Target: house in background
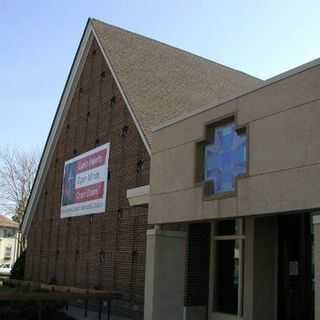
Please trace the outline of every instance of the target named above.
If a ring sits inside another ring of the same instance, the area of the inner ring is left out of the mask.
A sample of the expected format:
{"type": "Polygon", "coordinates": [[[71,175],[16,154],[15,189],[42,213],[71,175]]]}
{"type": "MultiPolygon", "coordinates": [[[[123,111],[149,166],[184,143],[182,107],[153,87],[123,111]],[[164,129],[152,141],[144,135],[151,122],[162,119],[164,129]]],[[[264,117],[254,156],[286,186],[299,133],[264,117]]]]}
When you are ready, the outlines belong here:
{"type": "Polygon", "coordinates": [[[0,215],[0,270],[2,265],[10,265],[11,269],[17,258],[18,250],[18,241],[19,225],[4,215],[0,215]]]}
{"type": "MultiPolygon", "coordinates": [[[[262,83],[259,79],[176,48],[93,19],[89,19],[62,95],[40,164],[22,226],[22,231],[27,240],[25,279],[35,281],[70,286],[116,290],[121,293],[121,299],[113,304],[115,312],[139,319],[143,318],[144,302],[145,262],[151,144],[152,128],[170,119],[196,110],[201,106],[222,101],[228,97],[236,96],[262,83]]],[[[177,227],[171,224],[173,230],[177,227]]]]}

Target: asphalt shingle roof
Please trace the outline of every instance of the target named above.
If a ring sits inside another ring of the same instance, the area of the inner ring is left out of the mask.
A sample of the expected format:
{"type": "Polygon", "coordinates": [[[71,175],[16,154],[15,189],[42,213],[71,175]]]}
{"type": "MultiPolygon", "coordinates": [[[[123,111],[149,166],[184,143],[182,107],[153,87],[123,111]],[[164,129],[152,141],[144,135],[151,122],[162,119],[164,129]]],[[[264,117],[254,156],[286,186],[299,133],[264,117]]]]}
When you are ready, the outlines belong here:
{"type": "Polygon", "coordinates": [[[18,223],[17,223],[5,216],[0,214],[0,227],[14,228],[18,229],[19,226],[18,223]]]}
{"type": "Polygon", "coordinates": [[[109,59],[120,84],[140,124],[149,143],[151,142],[151,129],[178,116],[189,113],[205,105],[214,105],[230,97],[238,95],[254,88],[264,81],[249,75],[168,45],[119,28],[94,19],[90,20],[105,54],[109,59]]]}

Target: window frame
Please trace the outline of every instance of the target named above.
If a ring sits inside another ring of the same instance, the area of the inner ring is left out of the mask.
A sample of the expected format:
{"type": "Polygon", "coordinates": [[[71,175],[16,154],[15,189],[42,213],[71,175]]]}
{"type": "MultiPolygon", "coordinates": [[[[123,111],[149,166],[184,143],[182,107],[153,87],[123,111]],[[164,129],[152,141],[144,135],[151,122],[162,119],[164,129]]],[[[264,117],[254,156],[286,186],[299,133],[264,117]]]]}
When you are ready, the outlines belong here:
{"type": "Polygon", "coordinates": [[[4,228],[3,231],[3,238],[8,238],[6,239],[14,238],[16,236],[16,232],[15,229],[11,228],[4,228]]]}
{"type": "Polygon", "coordinates": [[[4,258],[7,259],[7,258],[11,259],[12,255],[12,246],[6,246],[4,252],[4,258]]]}
{"type": "Polygon", "coordinates": [[[220,221],[226,220],[228,219],[218,220],[212,223],[211,224],[211,237],[210,278],[210,284],[209,301],[208,305],[209,309],[209,319],[216,320],[224,319],[229,320],[242,319],[244,310],[243,311],[244,293],[244,256],[245,244],[244,242],[246,238],[245,233],[244,226],[245,222],[243,218],[236,218],[232,220],[239,220],[239,234],[229,235],[216,235],[216,224],[220,221]],[[238,293],[237,310],[237,314],[232,314],[215,311],[215,305],[214,301],[215,297],[216,269],[216,245],[217,241],[239,241],[239,278],[238,293]]]}
{"type": "Polygon", "coordinates": [[[194,176],[195,185],[201,185],[203,189],[203,200],[206,201],[236,196],[238,189],[238,180],[249,176],[249,165],[250,161],[249,154],[249,128],[248,124],[237,125],[237,113],[233,113],[217,119],[213,121],[207,122],[204,129],[204,135],[203,139],[196,141],[195,164],[195,178],[194,176]],[[211,180],[205,181],[205,149],[208,144],[212,144],[212,137],[215,133],[215,128],[229,124],[232,122],[235,124],[235,130],[239,135],[246,134],[246,173],[239,175],[235,177],[235,187],[233,191],[221,192],[215,193],[213,184],[211,180]]]}

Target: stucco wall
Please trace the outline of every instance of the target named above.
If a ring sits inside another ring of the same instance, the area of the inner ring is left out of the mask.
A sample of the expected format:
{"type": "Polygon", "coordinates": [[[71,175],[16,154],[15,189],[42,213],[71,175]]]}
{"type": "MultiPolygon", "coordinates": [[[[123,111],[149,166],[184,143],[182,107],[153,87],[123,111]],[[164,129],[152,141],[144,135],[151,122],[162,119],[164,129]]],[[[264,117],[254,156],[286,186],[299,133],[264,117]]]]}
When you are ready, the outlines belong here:
{"type": "Polygon", "coordinates": [[[264,217],[260,218],[255,218],[254,250],[253,257],[254,268],[251,275],[253,278],[253,289],[254,295],[252,309],[253,307],[253,319],[266,320],[277,319],[277,275],[278,267],[277,263],[278,247],[278,241],[277,237],[278,231],[277,226],[278,222],[276,217],[264,217]]]}
{"type": "Polygon", "coordinates": [[[156,130],[153,135],[152,144],[151,185],[151,208],[149,214],[149,223],[157,223],[200,220],[223,217],[270,213],[320,207],[320,200],[318,193],[320,186],[320,128],[319,124],[320,114],[320,66],[316,66],[273,83],[218,106],[212,107],[178,122],[156,130]],[[232,197],[217,200],[203,201],[203,186],[195,183],[196,143],[204,139],[205,125],[234,113],[238,125],[248,126],[249,160],[248,177],[238,180],[237,193],[232,197]]]}
{"type": "Polygon", "coordinates": [[[320,320],[320,306],[319,302],[320,298],[320,219],[318,216],[318,221],[314,225],[314,251],[315,271],[315,320],[320,320]]]}
{"type": "Polygon", "coordinates": [[[161,320],[165,319],[170,320],[183,319],[183,314],[185,283],[184,279],[185,269],[185,258],[186,236],[186,232],[159,230],[148,230],[147,237],[147,257],[148,265],[146,271],[146,278],[145,295],[146,299],[144,317],[145,320],[161,320]]]}

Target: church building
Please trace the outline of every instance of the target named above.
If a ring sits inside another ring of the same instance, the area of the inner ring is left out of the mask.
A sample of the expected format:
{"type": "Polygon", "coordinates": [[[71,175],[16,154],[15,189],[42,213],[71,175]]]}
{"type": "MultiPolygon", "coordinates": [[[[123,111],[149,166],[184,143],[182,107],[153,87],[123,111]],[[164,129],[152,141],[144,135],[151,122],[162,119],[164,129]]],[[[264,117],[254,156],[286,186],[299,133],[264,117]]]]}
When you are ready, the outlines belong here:
{"type": "Polygon", "coordinates": [[[25,280],[75,287],[115,290],[122,296],[113,305],[113,313],[133,319],[148,320],[320,320],[320,60],[316,60],[265,81],[165,44],[93,19],[89,19],[74,60],[45,146],[22,226],[22,231],[28,242],[25,273],[25,280]]]}
{"type": "MultiPolygon", "coordinates": [[[[201,257],[207,263],[200,266],[205,271],[194,278],[179,274],[186,278],[187,290],[183,290],[181,305],[172,300],[173,315],[156,319],[175,319],[177,309],[184,311],[185,305],[193,305],[194,299],[204,307],[208,292],[205,283],[209,284],[208,266],[211,223],[191,224],[202,219],[210,220],[219,217],[238,215],[240,220],[227,220],[227,229],[233,222],[239,239],[227,247],[227,255],[222,259],[229,259],[229,250],[238,250],[238,258],[242,261],[244,236],[248,237],[254,226],[240,216],[263,212],[267,213],[262,203],[254,208],[252,194],[244,194],[248,210],[235,208],[235,196],[230,198],[228,193],[224,200],[202,201],[202,190],[201,180],[190,185],[194,171],[195,143],[210,120],[215,124],[218,119],[222,119],[231,133],[238,132],[237,141],[240,145],[231,150],[240,163],[236,173],[251,175],[243,154],[249,140],[247,125],[257,113],[260,118],[258,99],[246,109],[245,116],[236,114],[236,102],[231,103],[233,107],[226,109],[231,122],[225,122],[225,112],[210,113],[197,128],[195,123],[180,126],[173,132],[164,128],[152,135],[152,129],[175,118],[194,113],[209,105],[216,105],[262,85],[263,81],[238,71],[151,39],[89,18],[86,26],[62,94],[46,143],[22,225],[22,231],[27,240],[25,280],[75,287],[115,290],[122,296],[114,305],[114,312],[135,319],[155,319],[156,313],[143,312],[145,308],[152,308],[150,290],[158,290],[152,274],[151,260],[146,262],[146,250],[154,250],[155,256],[160,248],[147,245],[147,235],[167,230],[182,237],[178,258],[188,251],[188,262],[183,258],[179,263],[201,271],[193,257],[194,251],[209,250],[201,257]],[[154,185],[150,196],[150,166],[151,156],[155,157],[152,174],[154,185]],[[181,198],[173,198],[181,188],[186,188],[181,198]],[[153,202],[148,226],[148,214],[150,198],[153,202]],[[202,214],[203,203],[211,214],[202,214]],[[145,298],[145,276],[148,285],[145,298]],[[189,246],[184,238],[189,233],[189,246]],[[154,138],[156,147],[151,154],[154,138]],[[166,138],[161,142],[162,132],[166,138]]],[[[235,270],[233,257],[226,276],[234,272],[234,282],[239,282],[239,291],[233,291],[232,303],[221,298],[222,307],[233,312],[237,300],[246,289],[237,272],[245,272],[240,262],[235,270]]],[[[262,157],[257,164],[252,150],[249,154],[254,172],[264,170],[262,157]]],[[[268,255],[273,255],[273,233],[267,232],[268,255]]],[[[257,228],[273,228],[276,218],[265,218],[267,224],[259,223],[257,228]]],[[[261,197],[258,187],[243,180],[244,185],[261,197]]],[[[276,137],[273,146],[283,152],[280,138],[276,137]]],[[[254,145],[264,154],[273,149],[262,148],[258,140],[254,145]]],[[[299,155],[291,153],[289,158],[300,166],[299,155]]],[[[312,161],[317,158],[313,147],[307,153],[312,161]]],[[[180,268],[176,268],[176,257],[172,259],[173,277],[180,268]]],[[[277,131],[270,129],[266,138],[273,139],[277,131]]],[[[203,144],[209,159],[210,143],[203,144]]],[[[299,138],[300,129],[296,130],[292,143],[299,138]]],[[[278,208],[278,204],[265,201],[267,206],[278,208]]],[[[210,165],[225,158],[222,153],[219,160],[209,160],[210,165]]],[[[288,187],[301,186],[301,179],[288,187]]],[[[207,173],[209,181],[216,173],[207,173]]],[[[229,188],[229,177],[226,186],[222,183],[221,188],[229,188]]],[[[314,179],[313,171],[308,171],[310,178],[314,179]]],[[[278,164],[274,162],[271,169],[277,169],[278,164]]],[[[313,129],[304,120],[305,128],[313,129]]],[[[270,112],[278,112],[277,108],[270,108],[270,112]]],[[[164,285],[171,278],[164,278],[164,285]]],[[[275,181],[271,183],[279,187],[279,183],[275,181]]],[[[264,257],[264,251],[256,249],[264,257]]],[[[276,99],[272,96],[263,101],[276,99]]],[[[297,266],[292,264],[292,273],[297,266]]],[[[211,185],[204,190],[212,190],[211,185]]],[[[245,252],[252,253],[247,247],[245,252]]],[[[282,224],[285,229],[285,217],[282,224]]],[[[290,141],[287,148],[292,148],[290,141]]]]}

